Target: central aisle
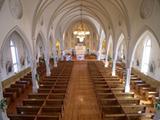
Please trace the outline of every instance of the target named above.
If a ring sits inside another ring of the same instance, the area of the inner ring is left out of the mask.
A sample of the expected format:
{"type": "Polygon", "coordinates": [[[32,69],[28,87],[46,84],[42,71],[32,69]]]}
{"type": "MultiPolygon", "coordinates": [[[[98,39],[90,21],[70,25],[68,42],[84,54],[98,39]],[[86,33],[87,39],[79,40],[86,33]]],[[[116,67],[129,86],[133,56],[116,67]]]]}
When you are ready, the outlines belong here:
{"type": "Polygon", "coordinates": [[[101,120],[100,118],[100,114],[97,103],[95,94],[93,88],[93,86],[90,80],[89,79],[87,64],[87,62],[83,61],[85,62],[74,62],[73,71],[72,69],[71,79],[69,85],[68,98],[67,96],[66,103],[64,112],[64,116],[63,119],[66,120],[101,120]]]}

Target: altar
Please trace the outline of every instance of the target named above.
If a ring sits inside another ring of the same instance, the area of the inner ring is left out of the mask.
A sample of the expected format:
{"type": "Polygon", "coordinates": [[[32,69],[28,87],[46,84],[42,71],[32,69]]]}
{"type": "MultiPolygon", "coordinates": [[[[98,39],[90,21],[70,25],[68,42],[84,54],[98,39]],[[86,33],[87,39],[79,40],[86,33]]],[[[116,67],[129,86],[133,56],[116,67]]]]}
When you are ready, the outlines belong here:
{"type": "Polygon", "coordinates": [[[80,61],[85,59],[86,50],[86,46],[83,45],[83,44],[79,44],[75,46],[76,55],[76,59],[80,61]]]}

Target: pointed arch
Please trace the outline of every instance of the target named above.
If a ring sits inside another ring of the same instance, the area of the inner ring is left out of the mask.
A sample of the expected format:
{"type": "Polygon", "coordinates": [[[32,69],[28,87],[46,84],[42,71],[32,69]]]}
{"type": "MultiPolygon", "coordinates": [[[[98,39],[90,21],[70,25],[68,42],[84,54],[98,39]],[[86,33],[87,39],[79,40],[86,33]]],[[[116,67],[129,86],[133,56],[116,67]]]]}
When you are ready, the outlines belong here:
{"type": "Polygon", "coordinates": [[[118,39],[118,40],[115,50],[115,54],[114,58],[115,62],[116,62],[118,54],[118,51],[121,44],[125,38],[124,34],[122,33],[121,33],[118,39]]]}
{"type": "Polygon", "coordinates": [[[3,50],[5,46],[5,45],[9,40],[11,35],[16,32],[22,39],[24,43],[25,44],[27,49],[29,53],[29,57],[32,62],[33,56],[32,47],[31,46],[28,39],[24,33],[19,27],[20,26],[16,26],[12,28],[7,34],[4,40],[0,49],[0,64],[3,65],[3,59],[2,61],[3,56],[2,58],[3,54],[3,50]]]}
{"type": "MultiPolygon", "coordinates": [[[[135,55],[135,53],[139,44],[141,44],[139,43],[147,37],[145,36],[149,36],[152,40],[157,42],[160,49],[160,44],[157,38],[154,33],[151,29],[146,29],[148,30],[143,31],[138,38],[138,39],[133,49],[132,55],[131,56],[130,67],[132,67],[132,63],[135,55]]],[[[145,28],[146,28],[146,27],[145,26],[145,28]]]]}

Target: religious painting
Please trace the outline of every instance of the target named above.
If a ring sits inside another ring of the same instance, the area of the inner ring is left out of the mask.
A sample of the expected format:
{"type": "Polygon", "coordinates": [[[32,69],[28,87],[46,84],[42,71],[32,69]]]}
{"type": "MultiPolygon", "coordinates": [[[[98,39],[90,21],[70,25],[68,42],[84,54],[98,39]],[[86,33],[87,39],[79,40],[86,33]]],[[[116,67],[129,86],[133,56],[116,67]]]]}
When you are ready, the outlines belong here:
{"type": "Polygon", "coordinates": [[[6,68],[7,74],[11,72],[12,72],[13,66],[12,67],[12,62],[11,61],[7,61],[6,66],[6,68]]]}
{"type": "Polygon", "coordinates": [[[20,59],[21,66],[24,66],[25,64],[25,59],[22,55],[20,59]]]}
{"type": "Polygon", "coordinates": [[[139,60],[138,58],[136,61],[136,66],[139,66],[140,65],[139,60]]]}
{"type": "Polygon", "coordinates": [[[155,67],[155,63],[156,62],[152,61],[149,66],[149,70],[151,73],[155,73],[156,65],[155,67]]]}

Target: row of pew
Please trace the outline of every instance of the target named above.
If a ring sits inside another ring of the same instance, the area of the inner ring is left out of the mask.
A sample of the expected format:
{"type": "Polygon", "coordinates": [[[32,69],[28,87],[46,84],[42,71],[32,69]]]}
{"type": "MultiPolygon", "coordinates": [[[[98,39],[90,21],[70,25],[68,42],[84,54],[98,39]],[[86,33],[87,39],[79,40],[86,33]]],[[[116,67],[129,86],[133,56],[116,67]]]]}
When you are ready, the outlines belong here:
{"type": "MultiPolygon", "coordinates": [[[[10,105],[10,103],[14,102],[20,95],[24,93],[27,88],[32,84],[32,77],[31,73],[32,72],[28,73],[21,78],[10,85],[9,87],[5,88],[4,88],[3,93],[4,99],[5,97],[7,101],[7,105],[10,105]]],[[[40,79],[44,77],[42,76],[45,75],[46,70],[44,61],[43,63],[40,62],[36,65],[38,65],[37,70],[38,75],[39,73],[39,77],[40,79]]]]}
{"type": "Polygon", "coordinates": [[[146,113],[145,115],[146,106],[140,104],[140,99],[135,97],[134,94],[135,93],[125,93],[124,90],[124,85],[122,81],[117,77],[112,77],[111,74],[111,70],[112,69],[108,68],[107,69],[103,67],[104,65],[100,62],[88,62],[88,67],[90,75],[90,79],[91,79],[93,84],[98,103],[100,107],[99,107],[102,114],[102,119],[105,120],[139,120],[145,118],[146,113]]]}
{"type": "MultiPolygon", "coordinates": [[[[139,77],[133,73],[131,73],[131,80],[130,84],[131,82],[130,86],[131,84],[131,89],[141,96],[144,100],[149,100],[152,104],[153,106],[155,103],[156,99],[160,98],[159,97],[157,88],[153,87],[149,84],[147,83],[139,77]]],[[[121,66],[121,64],[117,64],[117,68],[116,71],[119,77],[125,80],[126,76],[126,71],[123,63],[121,66]]]]}
{"type": "Polygon", "coordinates": [[[72,69],[73,63],[71,62],[62,62],[57,68],[53,68],[51,72],[51,76],[47,76],[43,77],[43,79],[39,81],[39,88],[37,93],[29,93],[27,99],[24,99],[22,105],[16,107],[16,109],[17,113],[13,114],[8,114],[10,120],[60,120],[63,116],[63,112],[65,105],[65,100],[67,96],[68,86],[72,69]]]}
{"type": "Polygon", "coordinates": [[[10,103],[15,101],[15,99],[16,99],[21,95],[19,94],[24,94],[22,93],[26,90],[25,89],[29,87],[29,84],[30,86],[32,82],[31,81],[32,77],[31,79],[31,73],[29,73],[26,75],[22,78],[21,78],[14,83],[9,86],[9,87],[4,89],[3,93],[4,99],[5,97],[7,101],[7,105],[10,105],[10,103]]]}

